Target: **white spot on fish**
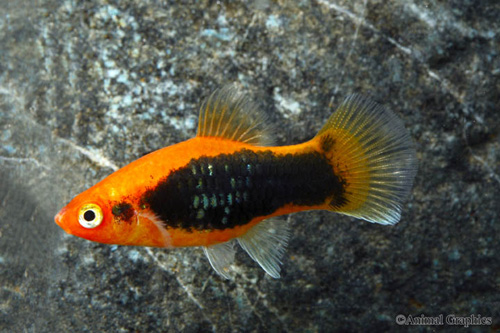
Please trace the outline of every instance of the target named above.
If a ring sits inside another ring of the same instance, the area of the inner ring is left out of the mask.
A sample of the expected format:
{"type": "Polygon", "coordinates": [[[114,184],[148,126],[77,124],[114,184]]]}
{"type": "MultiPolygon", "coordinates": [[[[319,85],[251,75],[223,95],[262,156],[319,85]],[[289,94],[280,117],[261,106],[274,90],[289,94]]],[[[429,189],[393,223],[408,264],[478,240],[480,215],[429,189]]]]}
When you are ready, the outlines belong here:
{"type": "Polygon", "coordinates": [[[211,198],[210,199],[210,204],[213,208],[217,207],[217,198],[215,194],[212,194],[211,198]]]}
{"type": "Polygon", "coordinates": [[[193,201],[193,206],[196,210],[199,206],[200,200],[199,196],[195,195],[193,201]]]}
{"type": "Polygon", "coordinates": [[[208,209],[209,205],[209,201],[208,197],[204,194],[202,195],[203,201],[203,209],[206,209],[204,210],[208,209]]]}
{"type": "Polygon", "coordinates": [[[225,195],[222,193],[220,193],[219,196],[219,204],[222,206],[224,206],[225,202],[225,195]]]}

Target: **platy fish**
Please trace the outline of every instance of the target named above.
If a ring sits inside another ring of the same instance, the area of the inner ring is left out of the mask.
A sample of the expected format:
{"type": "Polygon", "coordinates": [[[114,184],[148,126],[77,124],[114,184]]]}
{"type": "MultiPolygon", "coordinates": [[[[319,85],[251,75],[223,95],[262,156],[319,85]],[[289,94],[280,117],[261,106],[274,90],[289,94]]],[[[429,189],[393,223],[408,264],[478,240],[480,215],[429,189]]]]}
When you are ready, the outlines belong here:
{"type": "Polygon", "coordinates": [[[272,146],[272,134],[267,121],[248,98],[232,87],[224,87],[211,95],[201,106],[196,137],[156,151],[135,160],[77,196],[55,216],[55,222],[69,234],[101,243],[169,248],[201,246],[214,270],[224,278],[229,278],[229,269],[234,259],[236,241],[273,279],[280,277],[280,262],[291,234],[288,224],[277,216],[307,210],[326,210],[381,224],[392,225],[399,221],[403,202],[410,192],[417,169],[416,155],[409,135],[397,115],[363,96],[351,95],[341,104],[314,138],[301,144],[286,146],[272,146]]]}

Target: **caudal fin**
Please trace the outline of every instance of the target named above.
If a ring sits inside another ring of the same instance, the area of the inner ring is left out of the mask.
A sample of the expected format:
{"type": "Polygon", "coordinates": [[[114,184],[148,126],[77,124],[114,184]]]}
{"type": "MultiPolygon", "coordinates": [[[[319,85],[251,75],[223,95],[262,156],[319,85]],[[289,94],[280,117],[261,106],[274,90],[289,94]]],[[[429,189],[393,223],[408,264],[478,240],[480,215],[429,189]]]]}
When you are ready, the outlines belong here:
{"type": "Polygon", "coordinates": [[[319,132],[315,138],[332,165],[335,173],[339,176],[343,183],[344,190],[342,202],[332,202],[329,207],[332,211],[383,224],[395,224],[400,220],[402,204],[409,194],[417,171],[417,165],[416,154],[411,139],[400,118],[384,107],[364,97],[357,95],[352,95],[345,100],[331,116],[325,125],[319,132]]]}

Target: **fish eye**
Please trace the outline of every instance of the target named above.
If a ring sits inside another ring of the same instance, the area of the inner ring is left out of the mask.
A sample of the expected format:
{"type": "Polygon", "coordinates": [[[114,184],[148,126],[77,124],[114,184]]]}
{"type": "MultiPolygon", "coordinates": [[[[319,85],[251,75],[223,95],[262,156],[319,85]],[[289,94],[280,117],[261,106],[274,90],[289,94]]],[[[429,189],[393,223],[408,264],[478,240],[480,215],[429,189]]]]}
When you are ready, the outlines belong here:
{"type": "Polygon", "coordinates": [[[90,203],[92,204],[85,204],[80,208],[79,213],[78,220],[81,226],[85,228],[90,229],[94,228],[101,224],[103,217],[102,209],[98,205],[90,203]]]}

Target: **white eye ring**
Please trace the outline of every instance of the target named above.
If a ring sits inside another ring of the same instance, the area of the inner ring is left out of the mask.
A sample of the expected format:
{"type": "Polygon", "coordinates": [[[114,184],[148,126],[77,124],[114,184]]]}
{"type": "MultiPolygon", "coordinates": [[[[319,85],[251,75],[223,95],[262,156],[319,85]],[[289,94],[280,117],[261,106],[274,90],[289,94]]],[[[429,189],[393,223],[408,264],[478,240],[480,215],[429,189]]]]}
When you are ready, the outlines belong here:
{"type": "Polygon", "coordinates": [[[80,208],[79,213],[78,220],[81,226],[85,228],[90,229],[94,228],[100,225],[103,220],[103,213],[101,209],[98,205],[92,203],[90,204],[85,204],[80,208]]]}

